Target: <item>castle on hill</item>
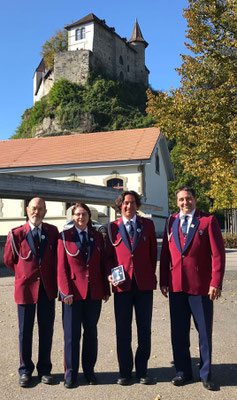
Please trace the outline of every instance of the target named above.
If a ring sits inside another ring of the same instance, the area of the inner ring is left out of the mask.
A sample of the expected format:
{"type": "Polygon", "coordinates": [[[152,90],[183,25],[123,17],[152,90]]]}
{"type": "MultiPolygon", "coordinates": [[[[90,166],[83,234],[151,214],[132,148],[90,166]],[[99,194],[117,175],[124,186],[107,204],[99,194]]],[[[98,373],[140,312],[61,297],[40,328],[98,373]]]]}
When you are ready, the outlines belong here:
{"type": "Polygon", "coordinates": [[[113,79],[138,83],[142,83],[148,87],[148,79],[149,71],[145,64],[145,50],[148,44],[143,37],[138,22],[136,20],[130,40],[120,37],[115,31],[115,27],[110,27],[106,24],[105,20],[101,20],[92,13],[74,23],[65,27],[68,32],[68,51],[55,53],[54,64],[54,71],[49,70],[42,59],[34,74],[34,103],[49,92],[54,82],[61,78],[63,78],[75,83],[84,85],[88,77],[89,71],[101,71],[105,74],[113,79]]]}

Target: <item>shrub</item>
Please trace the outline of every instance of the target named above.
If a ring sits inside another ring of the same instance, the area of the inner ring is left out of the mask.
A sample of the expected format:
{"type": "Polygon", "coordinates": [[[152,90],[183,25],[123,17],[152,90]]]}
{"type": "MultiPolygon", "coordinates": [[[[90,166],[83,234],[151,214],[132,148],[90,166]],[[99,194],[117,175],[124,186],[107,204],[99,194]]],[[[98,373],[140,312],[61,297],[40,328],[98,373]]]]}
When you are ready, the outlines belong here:
{"type": "Polygon", "coordinates": [[[227,234],[223,234],[223,236],[225,248],[237,248],[237,234],[234,234],[232,235],[228,233],[227,234]]]}

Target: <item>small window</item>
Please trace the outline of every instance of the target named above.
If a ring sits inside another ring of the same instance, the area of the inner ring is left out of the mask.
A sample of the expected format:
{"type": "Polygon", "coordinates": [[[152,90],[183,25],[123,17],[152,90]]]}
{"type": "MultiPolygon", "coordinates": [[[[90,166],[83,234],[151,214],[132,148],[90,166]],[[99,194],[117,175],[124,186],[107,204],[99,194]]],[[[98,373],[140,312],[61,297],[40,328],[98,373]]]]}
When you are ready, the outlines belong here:
{"type": "Polygon", "coordinates": [[[123,59],[121,55],[120,54],[119,60],[119,62],[122,66],[123,64],[123,59]]]}
{"type": "Polygon", "coordinates": [[[127,70],[129,73],[130,69],[129,65],[127,65],[127,66],[127,70]]]}
{"type": "Polygon", "coordinates": [[[80,40],[80,29],[77,29],[75,33],[75,38],[76,42],[78,40],[80,40]]]}
{"type": "Polygon", "coordinates": [[[77,29],[75,32],[75,40],[77,41],[83,39],[85,39],[85,27],[84,27],[77,29]]]}
{"type": "Polygon", "coordinates": [[[157,174],[160,174],[160,162],[158,152],[157,150],[155,157],[155,170],[157,174]]]}
{"type": "Polygon", "coordinates": [[[109,179],[107,182],[107,187],[110,187],[116,189],[123,189],[123,180],[118,178],[111,178],[113,179],[109,179]]]}
{"type": "Polygon", "coordinates": [[[83,28],[85,27],[81,28],[81,39],[85,39],[85,28],[83,28]]]}

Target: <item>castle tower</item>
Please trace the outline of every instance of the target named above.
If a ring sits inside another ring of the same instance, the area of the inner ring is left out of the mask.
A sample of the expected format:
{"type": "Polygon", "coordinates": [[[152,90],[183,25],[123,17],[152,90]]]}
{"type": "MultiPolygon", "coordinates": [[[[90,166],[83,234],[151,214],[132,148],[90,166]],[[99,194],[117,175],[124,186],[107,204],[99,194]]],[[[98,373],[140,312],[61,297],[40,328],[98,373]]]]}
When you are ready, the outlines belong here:
{"type": "Polygon", "coordinates": [[[147,86],[148,84],[148,74],[149,72],[145,65],[145,49],[148,45],[148,44],[144,39],[139,25],[136,18],[131,38],[128,42],[136,51],[138,56],[136,61],[137,67],[137,81],[145,81],[147,78],[147,86]]]}

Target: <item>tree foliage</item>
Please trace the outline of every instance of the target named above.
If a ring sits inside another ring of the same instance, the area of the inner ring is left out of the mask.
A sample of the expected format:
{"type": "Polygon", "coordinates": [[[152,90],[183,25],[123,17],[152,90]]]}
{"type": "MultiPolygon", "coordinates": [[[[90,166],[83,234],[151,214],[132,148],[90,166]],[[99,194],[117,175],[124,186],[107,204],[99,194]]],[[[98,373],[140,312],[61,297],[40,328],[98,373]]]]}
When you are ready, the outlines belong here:
{"type": "Polygon", "coordinates": [[[169,139],[174,140],[182,149],[182,163],[186,174],[190,172],[208,186],[207,195],[213,199],[212,210],[233,206],[237,201],[236,163],[237,137],[236,133],[237,129],[237,27],[236,0],[189,0],[189,7],[183,12],[188,24],[187,38],[189,42],[185,44],[192,55],[182,55],[182,64],[178,71],[181,77],[181,87],[164,93],[160,92],[154,93],[148,90],[148,111],[153,117],[158,125],[167,135],[169,139]]]}
{"type": "Polygon", "coordinates": [[[67,31],[64,29],[63,31],[59,30],[55,31],[55,34],[48,40],[42,45],[42,48],[41,55],[43,58],[47,67],[51,70],[53,70],[54,66],[54,55],[56,52],[60,52],[65,51],[68,49],[68,38],[67,31]]]}
{"type": "Polygon", "coordinates": [[[81,121],[87,119],[92,122],[91,132],[138,128],[152,126],[153,122],[152,117],[146,114],[146,87],[139,84],[123,83],[104,78],[100,76],[94,77],[89,79],[86,86],[82,86],[64,79],[59,79],[53,86],[47,96],[45,96],[32,107],[25,112],[22,117],[22,122],[13,138],[22,138],[34,136],[35,130],[45,117],[49,117],[56,120],[60,123],[62,134],[65,131],[82,132],[81,125],[81,121]]]}

